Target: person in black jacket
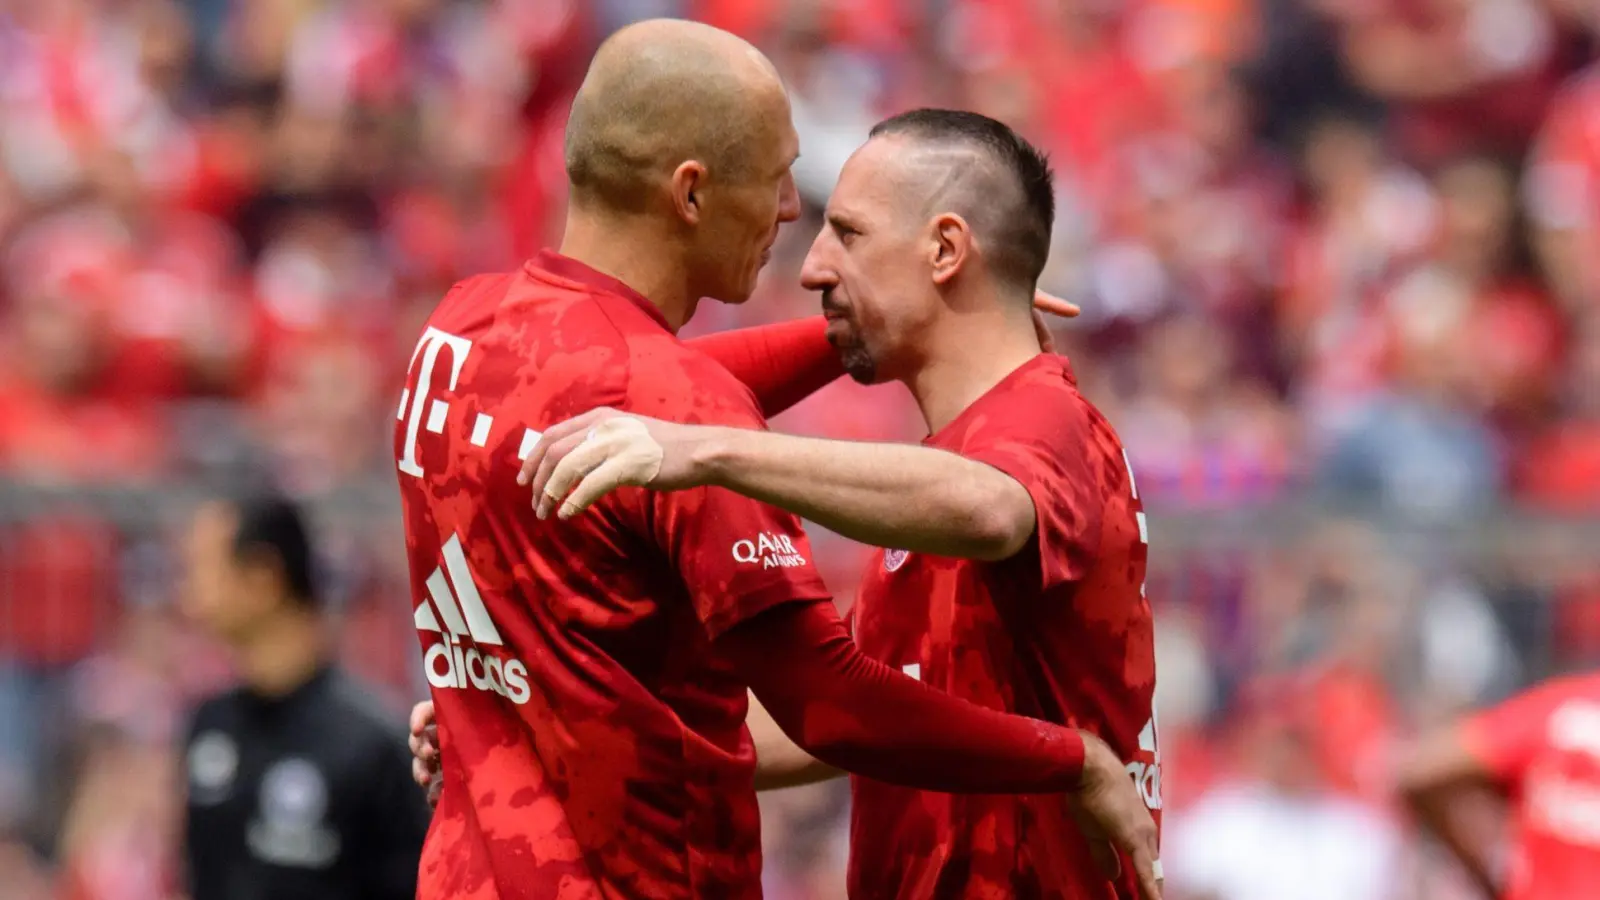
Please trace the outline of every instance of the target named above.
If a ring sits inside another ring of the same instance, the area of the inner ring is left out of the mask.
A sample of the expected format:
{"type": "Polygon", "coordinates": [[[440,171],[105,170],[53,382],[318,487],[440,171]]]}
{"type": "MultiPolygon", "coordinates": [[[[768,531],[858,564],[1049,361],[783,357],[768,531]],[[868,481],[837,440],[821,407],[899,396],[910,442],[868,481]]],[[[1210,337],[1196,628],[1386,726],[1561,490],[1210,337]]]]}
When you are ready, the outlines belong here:
{"type": "Polygon", "coordinates": [[[403,724],[332,663],[329,631],[313,576],[313,547],[303,514],[290,500],[268,497],[243,503],[215,502],[198,511],[188,535],[185,613],[230,647],[243,683],[200,704],[187,733],[184,764],[187,788],[185,857],[192,900],[320,900],[413,898],[418,860],[431,813],[410,782],[410,758],[403,724]]]}

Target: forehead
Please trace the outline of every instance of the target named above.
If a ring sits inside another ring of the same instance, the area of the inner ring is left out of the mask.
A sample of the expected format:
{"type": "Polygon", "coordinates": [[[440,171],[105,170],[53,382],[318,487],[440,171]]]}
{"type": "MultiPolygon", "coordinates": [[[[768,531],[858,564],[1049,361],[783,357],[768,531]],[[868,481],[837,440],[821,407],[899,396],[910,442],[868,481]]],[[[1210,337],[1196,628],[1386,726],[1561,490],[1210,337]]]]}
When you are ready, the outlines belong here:
{"type": "Polygon", "coordinates": [[[903,168],[896,160],[909,149],[904,142],[892,137],[871,139],[851,155],[842,170],[837,184],[828,204],[829,211],[844,214],[852,213],[880,212],[901,206],[908,193],[903,168]]]}
{"type": "Polygon", "coordinates": [[[207,545],[219,545],[232,541],[237,524],[237,515],[228,505],[219,503],[209,503],[202,506],[196,511],[191,524],[191,537],[199,543],[207,545]]]}
{"type": "Polygon", "coordinates": [[[783,84],[775,79],[763,79],[748,89],[743,102],[744,114],[753,118],[754,129],[765,139],[774,140],[785,145],[798,144],[798,135],[793,119],[793,109],[787,89],[783,84]]]}

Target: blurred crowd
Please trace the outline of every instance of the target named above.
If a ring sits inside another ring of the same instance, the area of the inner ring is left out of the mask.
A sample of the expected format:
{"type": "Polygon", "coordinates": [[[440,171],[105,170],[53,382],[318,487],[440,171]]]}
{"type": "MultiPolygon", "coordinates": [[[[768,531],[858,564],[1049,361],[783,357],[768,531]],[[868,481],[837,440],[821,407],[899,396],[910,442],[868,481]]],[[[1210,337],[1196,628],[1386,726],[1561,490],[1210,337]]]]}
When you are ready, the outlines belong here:
{"type": "MultiPolygon", "coordinates": [[[[1158,608],[1169,883],[1180,900],[1452,898],[1460,885],[1411,840],[1384,790],[1385,752],[1414,729],[1550,672],[1600,661],[1600,558],[1578,546],[1502,543],[1472,550],[1394,540],[1393,522],[1422,532],[1523,510],[1550,517],[1600,513],[1600,69],[1590,70],[1600,6],[1566,0],[0,0],[0,482],[54,490],[137,489],[151,510],[144,525],[108,521],[88,498],[0,516],[0,899],[165,900],[176,890],[168,852],[182,774],[170,746],[188,700],[227,679],[227,663],[172,612],[180,582],[173,517],[156,514],[170,486],[273,482],[314,499],[357,485],[392,491],[391,410],[420,320],[456,278],[512,265],[557,238],[565,203],[560,141],[568,102],[598,41],[621,23],[653,15],[693,16],[747,36],[767,51],[789,82],[804,153],[795,170],[809,212],[784,232],[757,297],[742,307],[703,306],[690,334],[816,313],[796,274],[838,170],[877,117],[923,104],[978,109],[1015,125],[1054,157],[1061,211],[1045,287],[1081,302],[1086,314],[1057,331],[1086,391],[1122,433],[1156,524],[1150,596],[1158,608]],[[1220,549],[1160,545],[1162,514],[1185,520],[1301,504],[1328,511],[1306,529],[1220,549]],[[1265,835],[1302,888],[1269,883],[1256,855],[1265,835]]],[[[371,513],[335,519],[324,535],[343,620],[343,659],[405,704],[422,694],[396,519],[371,513]]],[[[835,785],[767,797],[770,895],[781,900],[840,897],[847,792],[835,785]]],[[[837,384],[778,420],[782,429],[864,439],[918,439],[921,421],[901,390],[837,384]]],[[[843,605],[852,595],[861,548],[821,534],[818,560],[843,605]]]]}

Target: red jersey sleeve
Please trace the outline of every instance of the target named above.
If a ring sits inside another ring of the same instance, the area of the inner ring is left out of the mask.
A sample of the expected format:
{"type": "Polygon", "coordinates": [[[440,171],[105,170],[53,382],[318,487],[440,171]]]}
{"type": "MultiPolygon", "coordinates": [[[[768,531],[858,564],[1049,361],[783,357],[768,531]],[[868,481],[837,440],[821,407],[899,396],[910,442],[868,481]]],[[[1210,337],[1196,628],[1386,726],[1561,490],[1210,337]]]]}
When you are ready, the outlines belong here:
{"type": "Polygon", "coordinates": [[[774,606],[790,601],[826,599],[830,595],[813,566],[812,550],[797,516],[721,488],[704,487],[678,492],[651,492],[648,497],[654,536],[682,578],[709,636],[714,639],[730,628],[774,606]]]}
{"type": "Polygon", "coordinates": [[[976,422],[960,451],[963,456],[999,469],[1025,487],[1033,502],[1036,515],[1034,542],[1038,552],[1043,589],[1082,579],[1095,561],[1101,532],[1103,501],[1099,468],[1093,448],[1096,438],[1089,408],[1069,384],[1042,377],[1006,392],[1003,404],[997,404],[976,422]]]}
{"type": "Polygon", "coordinates": [[[1074,729],[990,710],[944,693],[864,656],[848,635],[832,603],[793,604],[728,632],[717,644],[784,731],[804,749],[831,765],[874,779],[923,790],[947,792],[1053,792],[1076,788],[1081,780],[1085,751],[1082,737],[1074,729]]]}
{"type": "Polygon", "coordinates": [[[1493,779],[1502,783],[1518,781],[1531,761],[1540,750],[1545,736],[1548,718],[1565,698],[1559,683],[1537,688],[1513,697],[1466,720],[1463,726],[1463,739],[1468,749],[1480,762],[1493,779]]]}
{"type": "Polygon", "coordinates": [[[755,394],[764,416],[776,416],[844,374],[843,366],[826,337],[826,320],[817,316],[763,326],[722,332],[686,341],[690,347],[713,358],[755,394]]]}
{"type": "MultiPolygon", "coordinates": [[[[645,519],[644,529],[680,577],[710,638],[773,606],[789,601],[825,599],[830,596],[814,567],[812,552],[798,516],[722,488],[705,487],[673,492],[643,491],[638,495],[645,519]]],[[[630,376],[629,407],[632,411],[671,421],[755,429],[766,428],[752,392],[699,350],[678,345],[663,352],[646,373],[636,371],[630,376]]]]}

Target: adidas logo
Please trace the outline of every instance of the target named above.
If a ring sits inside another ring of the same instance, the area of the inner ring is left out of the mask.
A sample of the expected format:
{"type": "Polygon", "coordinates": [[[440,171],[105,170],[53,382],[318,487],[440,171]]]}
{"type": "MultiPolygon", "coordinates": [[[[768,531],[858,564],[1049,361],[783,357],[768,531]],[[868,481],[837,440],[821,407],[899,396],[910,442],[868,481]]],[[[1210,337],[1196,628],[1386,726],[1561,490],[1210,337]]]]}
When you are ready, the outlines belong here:
{"type": "Polygon", "coordinates": [[[527,703],[531,695],[526,665],[518,659],[504,660],[478,647],[503,647],[503,641],[488,613],[467,562],[458,536],[452,535],[442,549],[443,565],[435,569],[426,582],[431,601],[420,604],[414,612],[414,624],[419,631],[439,634],[443,639],[427,648],[424,657],[424,666],[430,686],[442,689],[478,689],[496,693],[519,705],[527,703]],[[462,640],[470,641],[472,646],[463,645],[462,640]]]}
{"type": "Polygon", "coordinates": [[[1158,724],[1154,714],[1141,731],[1138,740],[1140,755],[1150,757],[1153,761],[1147,762],[1142,759],[1127,763],[1125,769],[1134,781],[1147,808],[1152,811],[1162,810],[1161,781],[1161,756],[1157,735],[1158,724]]]}

